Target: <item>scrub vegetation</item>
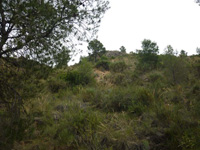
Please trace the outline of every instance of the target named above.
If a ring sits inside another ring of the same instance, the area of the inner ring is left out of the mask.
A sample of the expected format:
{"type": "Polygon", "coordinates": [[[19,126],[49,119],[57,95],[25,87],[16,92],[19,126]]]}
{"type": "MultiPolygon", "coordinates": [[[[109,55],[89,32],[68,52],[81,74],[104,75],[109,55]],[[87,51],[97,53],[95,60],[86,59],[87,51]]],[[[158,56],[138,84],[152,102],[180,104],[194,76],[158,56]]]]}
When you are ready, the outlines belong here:
{"type": "MultiPolygon", "coordinates": [[[[104,55],[96,58],[96,60],[89,58],[93,55],[81,59],[80,63],[70,67],[52,68],[30,60],[19,58],[13,58],[9,60],[19,65],[7,67],[8,63],[2,60],[0,66],[7,69],[2,76],[14,89],[10,88],[4,84],[1,84],[1,98],[8,100],[11,105],[2,102],[0,105],[0,114],[1,118],[0,127],[0,145],[1,149],[29,150],[38,149],[48,149],[53,150],[72,149],[93,149],[134,150],[167,150],[171,149],[182,150],[195,150],[200,148],[200,126],[199,122],[200,110],[200,72],[199,68],[200,64],[200,59],[199,55],[189,56],[178,56],[173,53],[167,53],[160,55],[151,50],[146,53],[147,46],[145,51],[141,50],[137,53],[128,54],[124,53],[119,56],[108,58],[104,55]],[[16,91],[16,97],[12,97],[12,93],[16,91]]],[[[151,40],[143,40],[149,43],[151,40]]]]}
{"type": "Polygon", "coordinates": [[[0,7],[0,150],[7,150],[200,150],[200,48],[197,48],[197,55],[187,56],[187,52],[181,50],[180,54],[169,45],[166,49],[164,54],[159,54],[159,48],[156,42],[146,39],[142,41],[142,49],[129,54],[124,46],[120,46],[120,51],[107,51],[103,44],[94,38],[104,14],[109,8],[109,2],[104,0],[8,0],[0,0],[0,7]],[[88,41],[88,48],[89,56],[82,58],[79,63],[72,66],[67,65],[75,46],[84,41],[88,41]]]}

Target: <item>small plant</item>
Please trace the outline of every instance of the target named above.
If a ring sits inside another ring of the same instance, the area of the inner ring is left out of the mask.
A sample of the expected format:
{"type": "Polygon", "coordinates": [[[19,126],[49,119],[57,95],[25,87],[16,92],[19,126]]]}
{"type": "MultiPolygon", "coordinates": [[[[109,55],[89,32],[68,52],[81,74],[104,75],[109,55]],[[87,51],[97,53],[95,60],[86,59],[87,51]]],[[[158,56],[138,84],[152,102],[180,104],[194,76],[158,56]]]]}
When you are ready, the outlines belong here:
{"type": "Polygon", "coordinates": [[[66,72],[60,75],[60,78],[65,81],[67,82],[68,86],[87,85],[94,82],[94,77],[92,73],[92,66],[88,61],[84,60],[83,60],[79,66],[79,67],[73,70],[71,70],[66,73],[66,72]]]}
{"type": "Polygon", "coordinates": [[[111,80],[111,83],[118,85],[123,85],[124,83],[125,75],[121,73],[116,73],[118,74],[113,75],[110,80],[111,80]]]}
{"type": "MultiPolygon", "coordinates": [[[[65,119],[61,119],[59,124],[57,127],[57,129],[52,138],[58,142],[60,146],[66,146],[70,147],[74,149],[78,149],[80,147],[85,147],[87,150],[87,147],[89,147],[94,144],[95,140],[95,133],[98,127],[100,119],[97,114],[93,112],[74,109],[75,110],[71,110],[70,113],[65,113],[63,117],[65,119]]],[[[52,128],[50,125],[49,128],[52,128]]]]}
{"type": "Polygon", "coordinates": [[[126,49],[123,45],[122,47],[121,45],[120,50],[122,53],[126,53],[126,49]]]}
{"type": "Polygon", "coordinates": [[[149,81],[154,82],[160,81],[159,82],[164,80],[164,79],[163,75],[159,72],[155,72],[150,74],[149,73],[148,79],[149,77],[149,81]]]}
{"type": "Polygon", "coordinates": [[[48,82],[48,89],[51,91],[49,92],[56,93],[60,90],[63,89],[65,89],[67,87],[66,83],[62,80],[61,79],[51,78],[52,79],[48,80],[47,84],[48,82]]]}
{"type": "Polygon", "coordinates": [[[74,71],[70,71],[66,74],[65,81],[67,81],[68,84],[73,86],[78,85],[87,85],[89,82],[89,77],[88,77],[85,75],[75,70],[74,71]]]}
{"type": "Polygon", "coordinates": [[[129,110],[128,108],[129,112],[130,112],[139,116],[143,114],[142,113],[146,110],[146,108],[152,104],[154,100],[154,96],[150,93],[151,92],[143,88],[137,88],[139,89],[135,90],[134,97],[131,103],[131,105],[129,105],[129,110]]]}
{"type": "Polygon", "coordinates": [[[127,67],[126,63],[122,61],[118,62],[112,63],[110,65],[110,70],[114,72],[123,72],[127,67]]]}
{"type": "Polygon", "coordinates": [[[100,62],[99,60],[95,66],[97,68],[103,70],[109,70],[109,66],[110,62],[106,60],[100,60],[100,62]]]}

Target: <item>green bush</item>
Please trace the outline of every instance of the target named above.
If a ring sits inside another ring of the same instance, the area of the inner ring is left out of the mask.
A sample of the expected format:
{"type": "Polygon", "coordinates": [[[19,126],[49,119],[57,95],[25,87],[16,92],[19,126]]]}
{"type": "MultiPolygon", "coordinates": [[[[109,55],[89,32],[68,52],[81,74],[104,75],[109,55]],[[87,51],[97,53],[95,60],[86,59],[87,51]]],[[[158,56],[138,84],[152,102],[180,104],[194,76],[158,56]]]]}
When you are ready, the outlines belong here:
{"type": "Polygon", "coordinates": [[[114,72],[123,72],[127,67],[126,63],[122,61],[118,62],[112,63],[110,65],[110,70],[114,72]]]}
{"type": "Polygon", "coordinates": [[[163,64],[165,68],[165,70],[164,74],[168,80],[169,83],[176,84],[180,84],[188,81],[188,73],[189,75],[188,62],[186,60],[179,57],[169,55],[165,55],[163,58],[163,64]]]}
{"type": "Polygon", "coordinates": [[[130,112],[137,115],[142,115],[142,114],[146,109],[148,107],[153,103],[154,99],[154,97],[152,93],[148,90],[144,88],[139,88],[137,89],[136,89],[134,93],[134,97],[131,103],[128,108],[129,112],[130,112]]]}
{"type": "Polygon", "coordinates": [[[119,85],[123,85],[124,83],[125,75],[123,74],[117,74],[114,78],[114,84],[119,85]]]}
{"type": "MultiPolygon", "coordinates": [[[[16,115],[11,112],[0,112],[0,147],[1,150],[5,150],[12,149],[14,144],[14,142],[18,142],[22,140],[25,137],[26,131],[30,122],[29,121],[28,119],[23,119],[16,115]]],[[[31,133],[28,134],[31,135],[31,133]]]]}
{"type": "Polygon", "coordinates": [[[81,94],[82,98],[83,101],[86,102],[91,102],[93,104],[98,105],[103,97],[104,90],[96,88],[88,88],[84,90],[83,90],[81,94]]]}
{"type": "Polygon", "coordinates": [[[60,90],[63,89],[65,89],[67,87],[66,83],[62,80],[61,79],[51,78],[52,79],[48,80],[47,84],[48,82],[48,89],[51,91],[49,92],[56,93],[60,90]]]}
{"type": "Polygon", "coordinates": [[[148,77],[149,81],[151,82],[155,82],[160,81],[158,82],[163,82],[163,80],[165,80],[163,76],[160,72],[152,72],[154,73],[150,73],[148,77]]]}
{"type": "Polygon", "coordinates": [[[106,60],[100,60],[100,62],[99,60],[95,66],[96,68],[105,70],[109,70],[109,66],[110,62],[106,60]]]}
{"type": "Polygon", "coordinates": [[[120,88],[114,88],[109,90],[105,93],[104,94],[104,98],[103,96],[102,101],[99,102],[100,109],[101,108],[105,110],[105,111],[112,112],[119,112],[128,110],[128,107],[131,103],[133,96],[133,91],[130,89],[126,88],[122,88],[118,87],[120,88]]]}
{"type": "Polygon", "coordinates": [[[200,132],[200,128],[198,124],[199,123],[193,122],[184,121],[184,119],[180,119],[182,120],[177,121],[167,130],[165,134],[166,137],[166,141],[164,141],[163,145],[166,149],[189,150],[195,150],[199,149],[200,143],[200,139],[199,141],[200,136],[196,133],[200,132]]]}
{"type": "Polygon", "coordinates": [[[67,73],[63,73],[59,75],[60,79],[64,80],[65,81],[66,81],[69,86],[86,85],[91,84],[89,83],[94,83],[94,78],[92,70],[92,66],[87,60],[83,60],[80,64],[79,67],[73,70],[68,71],[67,73]]]}
{"type": "Polygon", "coordinates": [[[141,102],[137,101],[131,101],[133,102],[129,105],[128,109],[128,113],[129,112],[138,116],[142,115],[146,108],[146,106],[144,106],[141,102]]]}
{"type": "Polygon", "coordinates": [[[84,98],[88,100],[89,99],[93,99],[93,101],[96,106],[97,107],[102,109],[107,112],[117,112],[126,111],[137,114],[141,114],[147,107],[149,107],[154,100],[154,96],[147,90],[142,88],[130,87],[116,87],[100,93],[93,90],[86,93],[85,92],[84,98]]]}
{"type": "Polygon", "coordinates": [[[85,149],[92,149],[89,147],[93,147],[96,143],[95,142],[97,137],[94,135],[96,135],[96,131],[99,125],[101,119],[98,115],[97,113],[89,111],[90,110],[83,110],[79,108],[72,108],[68,110],[69,112],[64,113],[62,117],[59,121],[59,124],[55,125],[56,124],[47,126],[44,133],[49,137],[51,137],[52,142],[59,146],[60,147],[67,147],[70,149],[80,149],[81,147],[85,149]]]}
{"type": "Polygon", "coordinates": [[[86,75],[79,72],[75,70],[73,71],[71,71],[66,74],[65,81],[71,85],[85,85],[89,84],[90,80],[90,78],[86,75]]]}

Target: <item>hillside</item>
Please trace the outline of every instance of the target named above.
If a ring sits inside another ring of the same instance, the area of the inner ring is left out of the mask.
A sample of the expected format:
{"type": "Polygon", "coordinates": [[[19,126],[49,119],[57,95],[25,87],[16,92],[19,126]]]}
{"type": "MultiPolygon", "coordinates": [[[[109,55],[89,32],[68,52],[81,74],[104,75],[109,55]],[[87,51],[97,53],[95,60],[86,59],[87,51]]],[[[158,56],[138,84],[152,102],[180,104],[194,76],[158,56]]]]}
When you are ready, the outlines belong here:
{"type": "MultiPolygon", "coordinates": [[[[141,62],[138,54],[126,54],[108,57],[103,56],[96,62],[91,61],[88,57],[82,59],[79,64],[69,67],[65,67],[61,69],[51,68],[29,61],[17,60],[22,65],[8,68],[6,72],[1,73],[1,78],[0,83],[6,81],[12,86],[12,90],[6,91],[5,86],[1,85],[0,90],[4,89],[0,95],[2,99],[0,106],[0,149],[27,150],[101,150],[196,150],[200,148],[200,87],[200,56],[177,56],[159,55],[159,62],[153,67],[141,62]],[[5,94],[13,91],[17,91],[20,98],[10,95],[9,97],[5,94]],[[20,104],[14,103],[20,99],[20,104]],[[6,103],[12,103],[12,106],[6,103]]],[[[1,62],[1,67],[5,66],[6,63],[1,62]]]]}

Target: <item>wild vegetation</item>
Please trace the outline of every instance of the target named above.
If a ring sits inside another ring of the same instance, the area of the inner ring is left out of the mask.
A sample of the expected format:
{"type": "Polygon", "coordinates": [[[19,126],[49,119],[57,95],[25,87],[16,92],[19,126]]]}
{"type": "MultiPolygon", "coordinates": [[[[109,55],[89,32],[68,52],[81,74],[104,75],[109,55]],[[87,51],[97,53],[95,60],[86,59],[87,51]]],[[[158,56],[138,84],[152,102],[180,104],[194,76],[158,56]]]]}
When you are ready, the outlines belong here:
{"type": "MultiPolygon", "coordinates": [[[[2,103],[0,109],[0,114],[1,118],[0,125],[0,145],[1,149],[13,149],[18,150],[25,149],[29,150],[38,149],[103,149],[124,150],[133,149],[148,150],[152,149],[159,150],[167,150],[171,149],[182,150],[195,150],[200,148],[200,123],[199,125],[200,107],[200,56],[177,56],[171,46],[167,47],[165,54],[157,55],[158,48],[155,43],[148,40],[143,40],[149,45],[154,44],[149,48],[145,46],[137,53],[128,54],[124,53],[120,56],[109,58],[104,56],[98,57],[94,61],[93,55],[81,59],[80,63],[73,66],[52,68],[24,58],[15,58],[8,60],[19,65],[7,68],[7,72],[2,73],[2,77],[16,89],[4,89],[5,84],[1,84],[1,98],[7,100],[11,103],[22,103],[22,107],[18,108],[8,104],[2,103]],[[9,93],[16,90],[20,98],[16,97],[9,97],[9,93]]],[[[1,61],[1,67],[7,66],[7,62],[1,61]]]]}
{"type": "Polygon", "coordinates": [[[108,52],[101,42],[94,38],[103,15],[109,8],[109,2],[105,0],[31,0],[27,1],[21,0],[1,0],[0,5],[0,127],[0,150],[7,150],[78,150],[196,150],[200,149],[200,48],[197,48],[197,55],[189,56],[183,49],[179,54],[170,45],[165,49],[165,53],[159,55],[159,48],[156,42],[146,39],[142,43],[142,49],[128,55],[124,46],[120,46],[120,51],[108,52]],[[88,41],[89,56],[81,59],[79,63],[72,66],[67,66],[74,46],[81,41],[88,41]]]}

